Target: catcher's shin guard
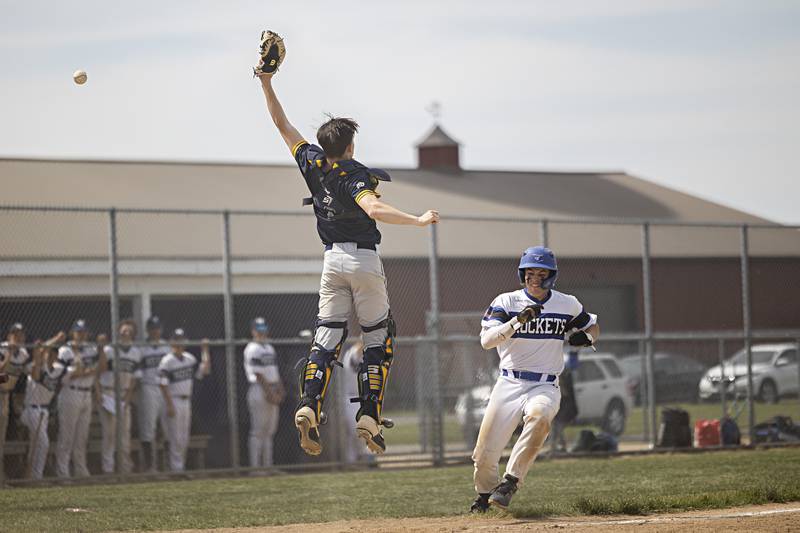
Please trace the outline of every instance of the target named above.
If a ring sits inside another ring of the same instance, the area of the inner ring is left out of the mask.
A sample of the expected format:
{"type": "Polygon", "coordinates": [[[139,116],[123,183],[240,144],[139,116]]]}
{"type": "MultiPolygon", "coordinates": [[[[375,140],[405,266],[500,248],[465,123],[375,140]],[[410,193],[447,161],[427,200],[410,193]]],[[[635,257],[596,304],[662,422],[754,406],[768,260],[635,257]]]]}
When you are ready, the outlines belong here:
{"type": "Polygon", "coordinates": [[[300,376],[300,388],[301,394],[295,417],[295,424],[300,434],[300,445],[308,453],[312,455],[318,455],[322,449],[319,437],[318,426],[323,418],[322,406],[333,372],[333,368],[337,361],[342,345],[347,333],[345,322],[318,322],[317,327],[318,332],[322,327],[331,330],[342,330],[340,339],[333,349],[327,349],[316,341],[316,336],[300,376]]]}
{"type": "Polygon", "coordinates": [[[381,453],[386,450],[380,426],[392,427],[391,421],[382,419],[382,409],[384,396],[393,355],[395,326],[390,314],[387,319],[371,327],[361,327],[365,334],[385,327],[386,335],[383,345],[365,347],[363,360],[359,367],[358,377],[359,397],[355,400],[360,402],[360,408],[356,416],[358,436],[364,440],[369,449],[375,453],[381,453]]]}

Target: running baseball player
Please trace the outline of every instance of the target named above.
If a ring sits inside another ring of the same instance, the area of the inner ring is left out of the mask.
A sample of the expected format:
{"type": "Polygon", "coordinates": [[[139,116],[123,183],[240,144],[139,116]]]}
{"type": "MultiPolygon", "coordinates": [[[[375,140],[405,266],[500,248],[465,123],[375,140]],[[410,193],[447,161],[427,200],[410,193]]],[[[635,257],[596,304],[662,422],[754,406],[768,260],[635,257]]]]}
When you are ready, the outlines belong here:
{"type": "Polygon", "coordinates": [[[97,335],[97,344],[89,342],[89,330],[85,320],[79,319],[74,322],[70,330],[71,342],[59,349],[58,358],[67,368],[67,374],[63,379],[62,389],[58,396],[58,439],[56,449],[56,470],[59,477],[66,478],[70,477],[70,462],[72,462],[75,477],[88,477],[89,473],[86,463],[86,453],[93,402],[92,394],[101,357],[105,357],[103,349],[108,339],[103,335],[97,335]]]}
{"type": "Polygon", "coordinates": [[[33,357],[27,368],[28,373],[21,422],[27,427],[30,441],[27,462],[27,477],[34,479],[42,479],[50,443],[48,433],[50,404],[62,379],[66,374],[66,368],[58,359],[58,352],[56,346],[66,341],[66,335],[63,331],[57,335],[34,349],[33,357]]]}
{"type": "Polygon", "coordinates": [[[347,321],[354,309],[361,328],[365,351],[358,375],[360,408],[357,414],[357,433],[373,453],[383,453],[386,448],[382,432],[384,421],[381,415],[385,388],[393,355],[394,322],[391,316],[383,266],[378,252],[381,236],[375,221],[393,224],[424,226],[439,221],[439,212],[431,210],[419,216],[405,213],[383,202],[376,191],[379,181],[390,181],[389,175],[383,170],[369,168],[354,160],[354,138],[359,126],[353,119],[332,117],[319,128],[316,136],[320,146],[308,143],[287,118],[273,88],[272,79],[285,54],[283,40],[276,34],[265,30],[262,34],[259,62],[254,71],[260,79],[269,114],[300,169],[312,197],[303,200],[304,205],[312,205],[317,219],[317,231],[324,247],[324,263],[319,292],[319,307],[314,338],[301,377],[301,397],[295,415],[295,424],[299,432],[300,445],[307,454],[318,455],[322,452],[319,430],[323,401],[344,340],[347,336],[347,321]]]}
{"type": "MultiPolygon", "coordinates": [[[[7,428],[9,419],[10,397],[20,377],[24,375],[26,366],[32,360],[25,346],[25,329],[21,323],[14,323],[8,329],[6,340],[0,344],[0,373],[6,374],[6,380],[0,383],[0,458],[2,458],[6,439],[7,428]]],[[[0,464],[0,486],[5,476],[2,464],[0,464]]]]}
{"type": "Polygon", "coordinates": [[[285,390],[280,378],[275,349],[268,341],[269,327],[263,317],[257,317],[251,321],[252,340],[244,349],[244,368],[249,385],[247,397],[250,416],[249,447],[250,467],[273,467],[273,438],[278,426],[279,407],[285,396],[285,390]]]}
{"type": "Polygon", "coordinates": [[[140,441],[143,459],[142,466],[143,471],[152,472],[156,471],[156,448],[154,444],[156,439],[157,427],[160,423],[162,434],[167,438],[167,428],[163,397],[160,387],[161,380],[159,372],[159,365],[164,356],[170,352],[169,344],[162,337],[162,326],[160,318],[154,315],[146,320],[146,344],[141,347],[141,374],[137,408],[137,415],[140,441]]]}
{"type": "Polygon", "coordinates": [[[485,512],[491,506],[506,509],[544,443],[560,404],[559,376],[564,366],[563,351],[565,337],[571,346],[592,346],[600,334],[596,316],[587,312],[575,297],[554,290],[558,272],[556,257],[550,249],[538,246],[524,250],[518,268],[519,279],[524,288],[496,296],[481,322],[480,342],[484,349],[498,348],[500,375],[491,393],[472,458],[474,462],[474,483],[478,495],[471,507],[471,512],[485,512]],[[503,479],[498,483],[498,463],[503,450],[521,421],[524,427],[512,450],[503,479]]]}
{"type": "Polygon", "coordinates": [[[184,329],[175,329],[170,339],[171,351],[159,363],[160,385],[164,400],[167,417],[167,427],[169,439],[169,461],[171,470],[175,472],[182,472],[185,468],[186,451],[188,447],[191,424],[191,399],[194,379],[201,379],[210,374],[210,351],[207,339],[203,339],[201,361],[199,365],[195,356],[185,350],[186,338],[184,329]]]}
{"type": "Polygon", "coordinates": [[[122,439],[120,445],[122,453],[121,472],[129,473],[133,470],[130,454],[131,411],[131,400],[138,381],[141,376],[141,350],[133,344],[137,327],[133,320],[124,320],[119,324],[118,335],[119,342],[116,349],[110,345],[105,346],[105,361],[100,370],[97,386],[99,387],[101,399],[98,407],[102,431],[102,469],[104,473],[113,473],[115,465],[116,435],[116,407],[114,381],[114,367],[119,366],[119,380],[123,426],[122,439]]]}

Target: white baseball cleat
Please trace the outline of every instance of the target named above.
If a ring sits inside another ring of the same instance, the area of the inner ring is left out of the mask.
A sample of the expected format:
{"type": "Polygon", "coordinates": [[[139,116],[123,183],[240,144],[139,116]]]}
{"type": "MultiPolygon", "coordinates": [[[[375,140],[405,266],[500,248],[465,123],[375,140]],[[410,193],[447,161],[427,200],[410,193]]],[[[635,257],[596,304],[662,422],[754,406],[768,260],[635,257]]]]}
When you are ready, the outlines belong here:
{"type": "Polygon", "coordinates": [[[300,444],[301,448],[309,455],[315,456],[321,454],[322,448],[316,423],[316,417],[314,412],[309,406],[304,406],[295,413],[295,424],[299,432],[300,444]]]}
{"type": "Polygon", "coordinates": [[[369,450],[375,454],[381,454],[385,452],[386,447],[380,427],[375,419],[367,415],[362,415],[357,422],[356,428],[357,436],[365,441],[365,443],[369,450]]]}

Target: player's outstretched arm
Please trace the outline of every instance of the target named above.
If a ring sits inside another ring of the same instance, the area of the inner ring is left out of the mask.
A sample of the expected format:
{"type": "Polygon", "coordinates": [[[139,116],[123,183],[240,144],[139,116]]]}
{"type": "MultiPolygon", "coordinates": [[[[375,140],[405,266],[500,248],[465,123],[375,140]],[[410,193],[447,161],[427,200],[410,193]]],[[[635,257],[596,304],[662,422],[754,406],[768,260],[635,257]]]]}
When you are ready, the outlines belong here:
{"type": "Polygon", "coordinates": [[[264,93],[269,114],[287,146],[291,150],[304,140],[302,136],[294,126],[289,121],[276,94],[272,85],[272,80],[273,74],[264,74],[259,76],[262,85],[262,89],[264,93]]]}
{"type": "Polygon", "coordinates": [[[364,194],[357,202],[367,215],[371,218],[378,221],[390,224],[424,226],[439,222],[439,215],[438,211],[432,210],[426,211],[423,215],[417,216],[406,213],[383,202],[375,194],[364,194]]]}

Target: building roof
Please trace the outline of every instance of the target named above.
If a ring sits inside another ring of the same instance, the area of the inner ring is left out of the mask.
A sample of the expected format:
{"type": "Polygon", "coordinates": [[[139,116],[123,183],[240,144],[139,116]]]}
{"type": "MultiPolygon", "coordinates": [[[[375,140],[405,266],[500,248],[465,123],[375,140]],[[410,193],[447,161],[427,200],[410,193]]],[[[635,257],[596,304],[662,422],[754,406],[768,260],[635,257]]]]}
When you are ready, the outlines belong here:
{"type": "MultiPolygon", "coordinates": [[[[623,172],[560,172],[473,170],[445,171],[402,168],[388,170],[394,180],[379,187],[386,200],[399,208],[413,213],[436,207],[446,223],[439,226],[441,253],[455,256],[516,255],[529,244],[539,241],[539,228],[529,222],[446,221],[448,216],[583,218],[587,217],[645,219],[681,222],[768,223],[764,219],[644,180],[623,172]]],[[[320,245],[311,220],[297,220],[297,212],[311,218],[311,209],[301,210],[301,200],[308,192],[295,166],[250,164],[0,159],[4,205],[195,209],[268,210],[295,211],[292,217],[237,215],[232,220],[233,254],[258,257],[318,256],[320,245]]],[[[0,232],[0,249],[18,256],[31,257],[51,254],[73,256],[106,254],[107,226],[104,217],[61,213],[22,216],[0,211],[0,223],[10,231],[0,232]]],[[[176,215],[126,214],[119,219],[121,254],[160,257],[176,255],[216,256],[220,253],[218,216],[191,217],[176,215]]],[[[551,223],[551,245],[563,255],[596,255],[637,256],[641,250],[640,228],[633,226],[605,226],[551,223]]],[[[653,253],[671,255],[736,255],[739,249],[737,229],[696,230],[667,228],[653,234],[653,253]]],[[[381,225],[384,238],[383,255],[426,256],[428,248],[427,233],[416,228],[381,225]]],[[[771,255],[800,254],[799,232],[786,230],[752,242],[751,247],[771,255]]]]}
{"type": "Polygon", "coordinates": [[[431,130],[422,141],[421,141],[415,146],[419,148],[450,147],[458,147],[460,144],[444,131],[439,124],[435,124],[431,130]]]}

